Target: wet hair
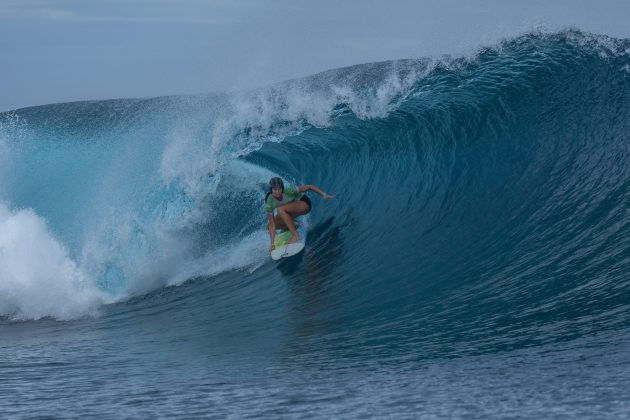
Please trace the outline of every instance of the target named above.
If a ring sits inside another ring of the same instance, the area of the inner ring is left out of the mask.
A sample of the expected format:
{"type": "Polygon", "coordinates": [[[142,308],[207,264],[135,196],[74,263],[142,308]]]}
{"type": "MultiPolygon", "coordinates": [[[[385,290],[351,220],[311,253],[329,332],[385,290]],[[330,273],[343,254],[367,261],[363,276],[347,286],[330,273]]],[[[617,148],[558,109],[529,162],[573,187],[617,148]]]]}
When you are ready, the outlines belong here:
{"type": "Polygon", "coordinates": [[[281,188],[284,193],[284,184],[281,178],[277,177],[273,177],[269,182],[269,191],[271,192],[273,188],[281,188]]]}
{"type": "Polygon", "coordinates": [[[277,177],[274,177],[270,179],[269,184],[269,190],[265,197],[265,202],[266,202],[268,198],[272,193],[272,189],[275,188],[281,188],[284,193],[284,184],[281,178],[277,177]]]}

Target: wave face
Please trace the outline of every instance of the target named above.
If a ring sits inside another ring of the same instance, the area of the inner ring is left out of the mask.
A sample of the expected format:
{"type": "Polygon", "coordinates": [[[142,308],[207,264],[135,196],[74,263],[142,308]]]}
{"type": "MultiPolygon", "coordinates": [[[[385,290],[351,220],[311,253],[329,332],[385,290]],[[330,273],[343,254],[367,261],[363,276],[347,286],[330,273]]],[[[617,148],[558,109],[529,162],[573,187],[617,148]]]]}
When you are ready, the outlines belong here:
{"type": "MultiPolygon", "coordinates": [[[[609,350],[630,344],[630,220],[630,42],[569,31],[555,34],[527,34],[480,51],[471,57],[397,61],[354,66],[243,93],[72,103],[23,109],[1,115],[0,136],[0,278],[0,308],[5,328],[17,328],[26,319],[74,320],[78,336],[86,324],[126,337],[136,324],[152,325],[134,343],[137,348],[160,342],[164,354],[180,355],[176,337],[193,342],[185,354],[203,346],[213,361],[242,372],[272,366],[277,373],[316,367],[337,370],[366,369],[365,389],[382,392],[374,383],[392,384],[398,377],[386,366],[442,366],[443,360],[474,357],[480,368],[494,369],[484,355],[509,353],[526,359],[530,348],[571,359],[570,348],[595,348],[612,358],[601,372],[629,361],[609,350]],[[268,259],[266,224],[262,203],[266,181],[276,174],[296,184],[315,184],[336,197],[328,202],[311,195],[315,207],[307,219],[307,250],[299,257],[276,265],[268,259]]],[[[610,414],[627,412],[628,375],[620,375],[610,414]]],[[[565,409],[567,415],[596,415],[588,398],[565,409]]],[[[544,394],[543,378],[528,387],[514,379],[512,398],[535,389],[544,394]]],[[[534,417],[564,398],[556,400],[524,405],[534,417]]],[[[455,404],[444,382],[434,388],[444,404],[455,404]]],[[[404,404],[392,413],[384,406],[373,407],[375,415],[405,413],[404,404]]],[[[407,371],[409,399],[420,383],[407,371]]],[[[345,404],[359,408],[366,399],[349,397],[345,404]]],[[[308,376],[320,394],[327,382],[308,376]]],[[[534,370],[549,379],[541,361],[534,370]]],[[[470,389],[491,385],[468,380],[470,389]]],[[[590,395],[585,384],[576,394],[590,395]]],[[[463,407],[471,397],[461,393],[463,407]]],[[[332,404],[328,415],[340,415],[332,404]]],[[[293,375],[285,384],[300,383],[293,375]]]]}

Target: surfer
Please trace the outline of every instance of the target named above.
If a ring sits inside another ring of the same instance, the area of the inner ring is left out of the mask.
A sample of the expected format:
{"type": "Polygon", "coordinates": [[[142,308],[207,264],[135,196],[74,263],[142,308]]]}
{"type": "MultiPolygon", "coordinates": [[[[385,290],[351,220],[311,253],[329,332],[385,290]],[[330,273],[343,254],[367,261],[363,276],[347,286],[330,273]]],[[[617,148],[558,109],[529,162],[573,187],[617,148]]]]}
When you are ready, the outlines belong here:
{"type": "Polygon", "coordinates": [[[289,185],[285,188],[283,180],[278,177],[273,177],[269,183],[269,192],[265,198],[265,202],[268,219],[268,226],[271,242],[270,252],[276,248],[274,244],[276,229],[288,229],[291,233],[291,237],[287,243],[292,243],[296,242],[300,239],[296,229],[294,219],[299,216],[304,215],[309,213],[311,209],[311,202],[305,192],[310,190],[318,193],[326,199],[332,199],[333,197],[325,193],[320,189],[314,185],[292,186],[289,185]],[[276,215],[274,215],[274,209],[276,209],[276,215]]]}

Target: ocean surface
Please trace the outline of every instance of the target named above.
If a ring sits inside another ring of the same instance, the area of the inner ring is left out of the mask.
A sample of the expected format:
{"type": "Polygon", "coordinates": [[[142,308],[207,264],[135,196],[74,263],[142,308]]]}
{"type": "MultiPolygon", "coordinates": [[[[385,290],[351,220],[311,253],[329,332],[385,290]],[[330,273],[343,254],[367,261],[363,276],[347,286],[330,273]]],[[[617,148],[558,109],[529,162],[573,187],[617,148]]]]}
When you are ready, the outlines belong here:
{"type": "Polygon", "coordinates": [[[630,414],[630,41],[569,30],[522,34],[462,57],[442,57],[360,64],[252,90],[199,95],[68,103],[26,108],[0,114],[0,417],[5,418],[480,418],[627,418],[630,414]],[[277,263],[270,259],[263,201],[268,180],[274,175],[294,184],[315,184],[336,198],[327,201],[310,192],[314,210],[303,219],[307,232],[305,252],[277,263]]]}

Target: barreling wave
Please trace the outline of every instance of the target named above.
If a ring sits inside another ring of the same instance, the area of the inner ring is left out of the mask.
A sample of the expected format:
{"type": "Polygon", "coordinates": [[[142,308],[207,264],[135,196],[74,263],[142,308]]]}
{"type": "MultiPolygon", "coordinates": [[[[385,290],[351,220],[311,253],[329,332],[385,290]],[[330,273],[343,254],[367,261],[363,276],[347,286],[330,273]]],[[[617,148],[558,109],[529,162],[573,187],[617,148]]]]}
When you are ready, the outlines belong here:
{"type": "Polygon", "coordinates": [[[0,135],[1,224],[13,224],[13,233],[0,232],[1,315],[19,319],[51,316],[62,320],[93,313],[100,305],[196,278],[270,275],[262,201],[268,177],[278,174],[291,182],[319,184],[337,198],[325,203],[314,196],[306,252],[296,264],[280,264],[280,274],[297,270],[306,281],[318,283],[318,294],[333,294],[312,321],[328,334],[356,333],[345,344],[359,358],[385,336],[397,342],[397,353],[424,341],[424,353],[442,352],[455,341],[480,350],[515,347],[630,326],[627,272],[630,268],[630,228],[627,219],[630,178],[630,42],[570,31],[552,34],[528,34],[479,51],[471,57],[392,61],[339,69],[249,92],[146,99],[70,103],[23,109],[3,114],[0,135]],[[51,261],[36,259],[41,269],[33,268],[31,249],[51,249],[51,261]],[[65,291],[55,292],[52,279],[61,279],[65,291]]]}

